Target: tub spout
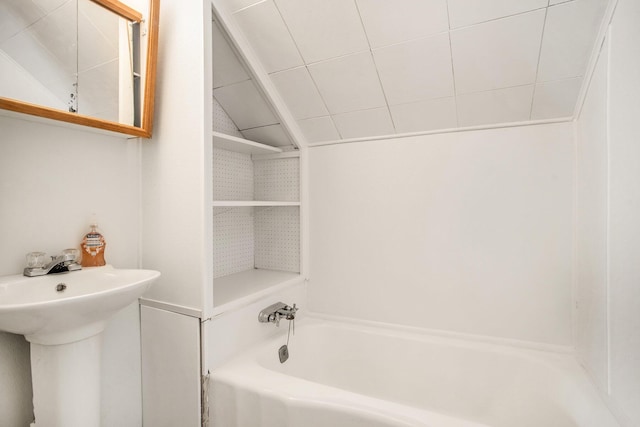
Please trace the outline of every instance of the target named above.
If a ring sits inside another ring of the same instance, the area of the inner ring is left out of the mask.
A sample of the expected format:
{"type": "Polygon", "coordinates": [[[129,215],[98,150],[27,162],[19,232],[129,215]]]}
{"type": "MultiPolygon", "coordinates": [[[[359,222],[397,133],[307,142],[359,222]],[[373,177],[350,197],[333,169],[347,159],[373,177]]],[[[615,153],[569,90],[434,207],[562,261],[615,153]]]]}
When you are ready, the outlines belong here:
{"type": "Polygon", "coordinates": [[[281,302],[278,302],[264,309],[259,313],[258,318],[259,322],[264,323],[274,323],[279,327],[280,320],[283,318],[287,320],[294,320],[296,316],[298,309],[294,303],[293,306],[289,306],[281,302]]]}

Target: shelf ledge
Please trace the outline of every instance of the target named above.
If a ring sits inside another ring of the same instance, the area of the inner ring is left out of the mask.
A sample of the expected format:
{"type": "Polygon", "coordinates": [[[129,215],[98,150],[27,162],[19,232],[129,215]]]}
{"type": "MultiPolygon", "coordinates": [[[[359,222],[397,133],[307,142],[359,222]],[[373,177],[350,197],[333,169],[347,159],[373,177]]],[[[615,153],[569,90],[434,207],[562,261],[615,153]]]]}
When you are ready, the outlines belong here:
{"type": "Polygon", "coordinates": [[[226,276],[213,279],[213,290],[214,316],[235,308],[246,305],[251,302],[283,289],[291,285],[304,282],[304,278],[298,273],[282,271],[261,269],[253,269],[226,276]]]}
{"type": "Polygon", "coordinates": [[[300,206],[300,202],[276,201],[213,201],[213,207],[260,207],[283,206],[300,206]]]}
{"type": "Polygon", "coordinates": [[[284,151],[280,148],[271,146],[225,134],[213,130],[213,147],[216,148],[241,153],[246,154],[257,155],[281,153],[284,151]]]}

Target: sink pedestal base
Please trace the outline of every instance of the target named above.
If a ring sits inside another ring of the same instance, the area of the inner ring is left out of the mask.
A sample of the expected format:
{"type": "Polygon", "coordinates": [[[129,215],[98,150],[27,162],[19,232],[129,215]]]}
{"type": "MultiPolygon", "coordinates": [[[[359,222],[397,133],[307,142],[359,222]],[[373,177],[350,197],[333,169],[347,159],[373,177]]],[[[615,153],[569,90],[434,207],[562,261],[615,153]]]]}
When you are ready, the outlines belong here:
{"type": "Polygon", "coordinates": [[[71,343],[59,345],[43,345],[31,342],[31,361],[34,411],[35,415],[35,427],[99,427],[101,415],[101,398],[100,394],[101,380],[101,354],[102,334],[97,334],[89,338],[71,343]]]}

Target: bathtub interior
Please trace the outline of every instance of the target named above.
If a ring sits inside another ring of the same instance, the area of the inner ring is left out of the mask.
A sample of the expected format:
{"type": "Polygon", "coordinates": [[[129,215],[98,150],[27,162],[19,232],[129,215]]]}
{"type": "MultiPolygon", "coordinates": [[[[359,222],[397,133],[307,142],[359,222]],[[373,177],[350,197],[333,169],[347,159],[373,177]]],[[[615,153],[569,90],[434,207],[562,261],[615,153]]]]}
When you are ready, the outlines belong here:
{"type": "MultiPolygon", "coordinates": [[[[379,426],[432,425],[419,420],[433,419],[433,413],[445,417],[433,426],[451,425],[505,427],[537,427],[542,426],[565,427],[618,427],[615,421],[571,355],[543,352],[439,337],[419,336],[357,326],[348,326],[309,319],[299,326],[290,343],[290,359],[281,365],[276,352],[286,337],[280,336],[262,345],[234,362],[238,373],[241,369],[265,380],[261,382],[249,377],[242,379],[228,375],[233,368],[218,378],[233,389],[236,403],[253,399],[263,406],[284,407],[282,416],[289,420],[322,410],[343,417],[348,415],[360,420],[367,414],[377,420],[388,418],[379,426]],[[352,400],[350,410],[343,408],[333,397],[343,392],[342,400],[352,400]],[[408,420],[392,415],[396,410],[406,414],[413,414],[408,420]],[[363,396],[371,401],[366,404],[353,396],[363,396]],[[244,396],[249,390],[256,395],[251,398],[244,396]],[[354,408],[360,408],[360,414],[353,416],[354,408]]],[[[263,420],[261,424],[227,424],[235,426],[267,426],[263,420]]],[[[369,424],[332,424],[337,425],[378,425],[369,420],[369,424]]],[[[300,424],[281,424],[295,426],[312,425],[307,422],[300,424]]],[[[333,425],[324,420],[320,426],[333,425]]]]}

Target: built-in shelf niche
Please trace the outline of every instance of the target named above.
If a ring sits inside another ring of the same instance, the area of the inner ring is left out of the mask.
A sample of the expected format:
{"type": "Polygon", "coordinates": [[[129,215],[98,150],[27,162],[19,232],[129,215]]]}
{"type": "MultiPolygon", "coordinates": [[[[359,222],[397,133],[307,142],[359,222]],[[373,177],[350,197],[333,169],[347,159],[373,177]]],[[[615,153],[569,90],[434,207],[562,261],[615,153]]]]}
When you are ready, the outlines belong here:
{"type": "Polygon", "coordinates": [[[298,152],[284,152],[278,148],[215,132],[213,136],[213,188],[214,272],[213,295],[214,308],[233,303],[249,297],[265,293],[299,277],[300,265],[300,166],[298,152]]]}

